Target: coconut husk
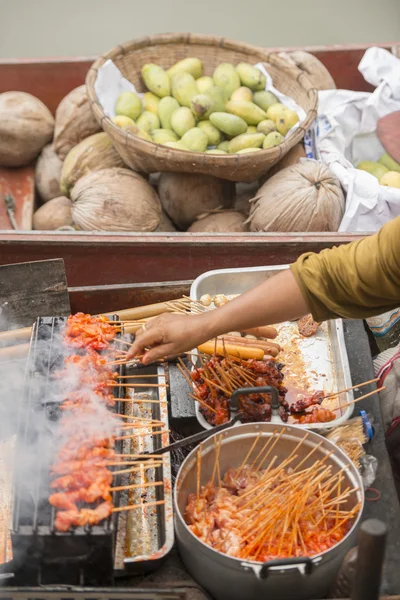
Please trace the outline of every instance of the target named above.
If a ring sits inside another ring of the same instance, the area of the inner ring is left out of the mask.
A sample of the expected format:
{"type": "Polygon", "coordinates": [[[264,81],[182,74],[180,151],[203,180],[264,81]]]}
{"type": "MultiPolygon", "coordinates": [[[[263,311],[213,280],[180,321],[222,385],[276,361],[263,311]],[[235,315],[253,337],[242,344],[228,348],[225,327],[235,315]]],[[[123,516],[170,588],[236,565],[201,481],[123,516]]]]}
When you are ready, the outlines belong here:
{"type": "Polygon", "coordinates": [[[155,231],[161,222],[161,205],[157,193],[144,178],[131,170],[119,168],[110,168],[92,172],[80,178],[71,191],[71,198],[73,202],[73,207],[72,211],[74,224],[81,230],[114,231],[155,231]]]}
{"type": "Polygon", "coordinates": [[[169,218],[167,214],[163,211],[162,211],[160,223],[156,230],[154,231],[161,232],[175,232],[177,231],[171,220],[169,218]]]}
{"type": "Polygon", "coordinates": [[[41,202],[44,203],[60,196],[60,181],[62,165],[63,164],[61,160],[54,150],[51,144],[44,147],[37,161],[35,171],[35,185],[40,197],[41,202]]]}
{"type": "Polygon", "coordinates": [[[82,85],[74,89],[66,96],[62,100],[57,108],[55,118],[55,125],[53,146],[60,158],[64,159],[70,150],[84,139],[89,136],[101,131],[101,129],[93,115],[87,95],[86,90],[86,86],[82,85]]]}
{"type": "Polygon", "coordinates": [[[159,196],[164,210],[176,226],[182,230],[186,230],[195,220],[201,214],[217,208],[228,208],[232,206],[235,195],[234,183],[226,181],[207,175],[179,173],[162,173],[159,180],[158,187],[159,196]]]}
{"type": "Polygon", "coordinates": [[[298,143],[275,165],[260,179],[260,186],[264,184],[266,180],[270,179],[275,174],[283,169],[293,165],[299,163],[301,159],[306,157],[303,141],[298,143]]]}
{"type": "Polygon", "coordinates": [[[244,214],[248,215],[250,211],[250,201],[255,195],[260,185],[258,181],[250,183],[236,183],[236,194],[233,207],[235,210],[244,214]]]}
{"type": "Polygon", "coordinates": [[[28,165],[38,156],[42,149],[52,139],[54,128],[54,119],[47,107],[37,98],[25,92],[10,91],[0,94],[0,166],[9,167],[18,167],[28,165]]]}
{"type": "Polygon", "coordinates": [[[262,186],[253,200],[249,221],[251,231],[255,232],[264,231],[268,232],[337,231],[344,213],[345,199],[340,183],[327,166],[321,162],[308,160],[286,168],[277,173],[262,186]]]}
{"type": "Polygon", "coordinates": [[[33,228],[36,230],[54,230],[62,228],[71,227],[71,229],[73,224],[72,213],[72,203],[70,199],[62,196],[50,200],[47,202],[36,211],[33,216],[33,228]]]}
{"type": "Polygon", "coordinates": [[[317,90],[323,90],[336,89],[336,85],[334,80],[330,73],[320,60],[313,55],[307,52],[299,50],[291,53],[279,53],[281,57],[295,65],[304,72],[314,85],[317,90]]]}
{"type": "Polygon", "coordinates": [[[199,216],[195,222],[188,228],[188,232],[194,233],[207,232],[211,233],[236,232],[243,232],[248,231],[248,227],[246,223],[246,216],[241,212],[233,210],[214,210],[199,216]]]}
{"type": "Polygon", "coordinates": [[[124,163],[112,144],[111,139],[106,132],[101,132],[86,138],[76,146],[70,150],[65,159],[63,165],[60,182],[60,187],[61,191],[64,195],[69,196],[71,190],[78,180],[83,176],[91,172],[116,167],[123,167],[124,163]]]}

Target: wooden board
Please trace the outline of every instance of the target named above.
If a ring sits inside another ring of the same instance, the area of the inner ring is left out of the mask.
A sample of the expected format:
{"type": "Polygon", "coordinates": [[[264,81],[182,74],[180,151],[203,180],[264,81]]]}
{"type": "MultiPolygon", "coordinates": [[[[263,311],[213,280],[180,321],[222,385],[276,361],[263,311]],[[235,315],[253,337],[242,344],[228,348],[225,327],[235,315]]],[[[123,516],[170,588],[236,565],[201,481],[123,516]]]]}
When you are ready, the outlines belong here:
{"type": "Polygon", "coordinates": [[[70,314],[70,307],[64,263],[61,259],[0,266],[0,330],[14,329],[18,327],[31,326],[38,316],[65,316],[70,314]]]}
{"type": "Polygon", "coordinates": [[[32,221],[34,209],[35,190],[34,177],[34,166],[25,167],[12,169],[0,168],[0,230],[13,230],[6,208],[4,201],[4,195],[11,194],[15,201],[15,217],[19,229],[24,230],[32,230],[32,221]]]}

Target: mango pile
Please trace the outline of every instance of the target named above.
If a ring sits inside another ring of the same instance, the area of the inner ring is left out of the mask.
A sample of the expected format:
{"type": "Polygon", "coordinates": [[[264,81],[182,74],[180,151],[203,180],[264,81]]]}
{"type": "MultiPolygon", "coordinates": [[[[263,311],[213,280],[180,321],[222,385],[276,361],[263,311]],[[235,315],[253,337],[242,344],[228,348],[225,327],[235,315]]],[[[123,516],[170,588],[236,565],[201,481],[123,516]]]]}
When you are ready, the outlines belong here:
{"type": "Polygon", "coordinates": [[[398,188],[400,188],[400,165],[395,161],[386,153],[379,158],[377,162],[373,161],[363,161],[358,164],[357,168],[365,171],[376,177],[379,181],[380,185],[398,188]]]}
{"type": "Polygon", "coordinates": [[[281,103],[273,93],[265,91],[266,79],[263,73],[251,64],[241,63],[235,66],[230,63],[223,63],[217,66],[212,76],[203,76],[203,63],[197,58],[185,58],[166,70],[156,64],[145,64],[141,70],[142,79],[148,91],[142,97],[133,92],[123,92],[117,99],[113,121],[117,126],[143,139],[175,149],[224,155],[256,152],[279,145],[290,130],[299,120],[297,113],[281,103]]]}

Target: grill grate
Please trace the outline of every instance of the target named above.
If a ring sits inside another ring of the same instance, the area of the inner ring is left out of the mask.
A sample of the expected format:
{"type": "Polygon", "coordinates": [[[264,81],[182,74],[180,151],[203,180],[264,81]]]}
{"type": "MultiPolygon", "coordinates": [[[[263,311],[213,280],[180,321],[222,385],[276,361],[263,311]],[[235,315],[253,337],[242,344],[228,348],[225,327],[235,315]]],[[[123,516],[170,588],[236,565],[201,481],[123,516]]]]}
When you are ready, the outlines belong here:
{"type": "Polygon", "coordinates": [[[118,589],[98,588],[94,589],[90,588],[67,589],[43,590],[43,588],[27,588],[23,589],[13,588],[0,588],[0,600],[185,600],[186,594],[184,590],[164,589],[118,589]]]}
{"type": "MultiPolygon", "coordinates": [[[[109,519],[93,527],[77,528],[65,533],[57,532],[54,526],[55,510],[47,500],[50,493],[49,467],[51,456],[42,456],[42,450],[56,444],[56,423],[61,410],[51,397],[51,374],[63,366],[63,358],[58,341],[66,319],[59,317],[38,319],[32,336],[24,396],[21,413],[17,449],[19,457],[16,473],[12,533],[13,561],[12,565],[17,585],[42,585],[65,584],[84,586],[91,585],[110,585],[113,576],[115,541],[117,527],[118,513],[114,513],[109,519]],[[20,461],[22,448],[27,452],[20,461]],[[29,465],[29,478],[26,470],[29,465]]],[[[121,398],[125,391],[123,387],[115,387],[114,396],[121,398]]],[[[113,502],[116,507],[119,502],[119,495],[114,493],[113,502]]],[[[120,413],[120,403],[116,401],[115,410],[120,413]]],[[[118,375],[124,374],[121,367],[118,375]]],[[[121,444],[116,450],[121,452],[121,444]]]]}

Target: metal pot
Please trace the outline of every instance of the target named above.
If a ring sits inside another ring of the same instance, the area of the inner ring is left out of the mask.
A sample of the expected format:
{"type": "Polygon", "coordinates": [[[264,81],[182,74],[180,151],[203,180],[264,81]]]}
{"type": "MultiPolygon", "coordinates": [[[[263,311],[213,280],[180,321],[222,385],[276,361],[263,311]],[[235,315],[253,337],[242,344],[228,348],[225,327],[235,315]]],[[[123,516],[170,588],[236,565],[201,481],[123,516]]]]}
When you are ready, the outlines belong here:
{"type": "MultiPolygon", "coordinates": [[[[361,510],[347,536],[338,544],[327,551],[311,558],[296,558],[271,561],[263,564],[255,561],[246,561],[223,554],[200,541],[188,528],[183,517],[189,493],[196,491],[197,461],[197,448],[186,458],[179,471],[174,492],[175,524],[178,545],[183,562],[190,573],[216,600],[259,600],[264,597],[269,600],[306,600],[325,597],[336,576],[345,554],[354,545],[356,532],[361,516],[361,510]]],[[[296,426],[265,423],[237,425],[221,433],[220,464],[221,474],[231,467],[240,465],[260,431],[265,442],[275,431],[286,429],[273,450],[281,462],[305,435],[305,431],[296,426]]],[[[346,466],[343,485],[349,485],[353,488],[359,488],[349,497],[346,508],[350,509],[359,502],[364,503],[362,480],[355,466],[345,454],[330,441],[313,432],[309,432],[307,438],[297,451],[299,462],[318,444],[322,444],[304,465],[309,466],[316,460],[332,452],[325,462],[336,472],[346,466]]],[[[202,445],[201,484],[205,484],[211,477],[215,459],[214,441],[217,436],[212,436],[202,445]]]]}

